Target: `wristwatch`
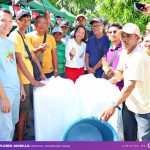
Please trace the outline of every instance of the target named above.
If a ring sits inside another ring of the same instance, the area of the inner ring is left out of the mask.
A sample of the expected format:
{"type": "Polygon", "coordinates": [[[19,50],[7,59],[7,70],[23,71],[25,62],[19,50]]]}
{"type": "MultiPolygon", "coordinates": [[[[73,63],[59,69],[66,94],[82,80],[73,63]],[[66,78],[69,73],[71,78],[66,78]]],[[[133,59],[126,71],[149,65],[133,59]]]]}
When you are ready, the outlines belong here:
{"type": "Polygon", "coordinates": [[[121,110],[120,106],[119,106],[114,102],[112,102],[112,106],[118,109],[119,110],[121,110]]]}

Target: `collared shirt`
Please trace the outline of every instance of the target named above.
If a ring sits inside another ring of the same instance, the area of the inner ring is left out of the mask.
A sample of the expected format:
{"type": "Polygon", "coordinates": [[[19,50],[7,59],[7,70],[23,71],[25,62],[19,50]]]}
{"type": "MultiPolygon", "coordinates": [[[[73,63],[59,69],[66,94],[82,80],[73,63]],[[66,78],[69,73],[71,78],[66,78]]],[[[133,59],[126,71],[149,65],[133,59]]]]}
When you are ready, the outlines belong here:
{"type": "Polygon", "coordinates": [[[149,93],[150,87],[150,60],[146,55],[144,51],[144,50],[137,46],[130,54],[126,54],[128,53],[126,51],[122,51],[122,52],[119,63],[118,64],[117,70],[123,71],[124,77],[124,86],[126,86],[130,80],[136,81],[136,83],[135,87],[131,93],[128,97],[126,101],[126,105],[130,111],[135,112],[133,113],[143,114],[150,113],[150,91],[149,93]]]}

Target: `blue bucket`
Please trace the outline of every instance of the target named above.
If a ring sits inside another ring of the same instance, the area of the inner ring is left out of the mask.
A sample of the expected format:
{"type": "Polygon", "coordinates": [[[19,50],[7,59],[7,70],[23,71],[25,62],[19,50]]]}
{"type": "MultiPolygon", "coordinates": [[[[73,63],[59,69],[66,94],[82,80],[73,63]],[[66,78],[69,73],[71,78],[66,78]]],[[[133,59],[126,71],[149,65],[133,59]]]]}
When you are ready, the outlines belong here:
{"type": "Polygon", "coordinates": [[[94,117],[89,117],[91,118],[80,119],[74,122],[66,129],[62,136],[62,141],[119,141],[119,139],[118,135],[112,126],[107,122],[103,122],[94,117]]]}

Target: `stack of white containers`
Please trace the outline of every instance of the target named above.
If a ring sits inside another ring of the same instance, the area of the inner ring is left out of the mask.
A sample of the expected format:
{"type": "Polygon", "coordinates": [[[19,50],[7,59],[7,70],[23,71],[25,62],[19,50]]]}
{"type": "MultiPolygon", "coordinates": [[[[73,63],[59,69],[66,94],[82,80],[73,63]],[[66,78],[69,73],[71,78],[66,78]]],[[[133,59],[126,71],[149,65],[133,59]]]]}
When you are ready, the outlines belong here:
{"type": "MultiPolygon", "coordinates": [[[[98,79],[91,74],[81,76],[74,84],[71,80],[58,77],[56,78],[52,77],[46,82],[46,86],[34,89],[34,108],[35,130],[35,136],[37,141],[59,141],[65,129],[71,124],[78,119],[83,118],[89,117],[93,116],[98,117],[99,114],[114,101],[116,100],[120,92],[117,87],[111,84],[107,81],[103,79],[98,79]]],[[[118,112],[116,111],[115,115],[108,122],[117,130],[117,116],[118,112]]]]}

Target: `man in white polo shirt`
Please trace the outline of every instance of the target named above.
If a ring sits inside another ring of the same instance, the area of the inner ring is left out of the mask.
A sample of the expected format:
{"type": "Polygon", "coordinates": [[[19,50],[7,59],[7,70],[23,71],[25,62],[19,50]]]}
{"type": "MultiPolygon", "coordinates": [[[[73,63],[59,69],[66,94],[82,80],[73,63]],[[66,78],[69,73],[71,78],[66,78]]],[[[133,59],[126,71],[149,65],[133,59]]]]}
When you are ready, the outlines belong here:
{"type": "MultiPolygon", "coordinates": [[[[124,51],[123,52],[120,58],[119,64],[118,65],[116,74],[120,73],[119,74],[124,77],[124,87],[121,91],[121,93],[117,101],[110,107],[101,114],[100,119],[108,121],[107,120],[114,114],[115,110],[115,108],[118,108],[121,103],[125,101],[126,105],[129,110],[133,112],[137,122],[138,127],[137,131],[139,140],[142,141],[150,140],[150,87],[150,61],[146,56],[146,55],[142,49],[138,46],[138,42],[140,38],[140,31],[138,26],[134,24],[130,23],[127,23],[122,29],[121,38],[124,51]]],[[[130,125],[130,122],[127,123],[130,125]]]]}

